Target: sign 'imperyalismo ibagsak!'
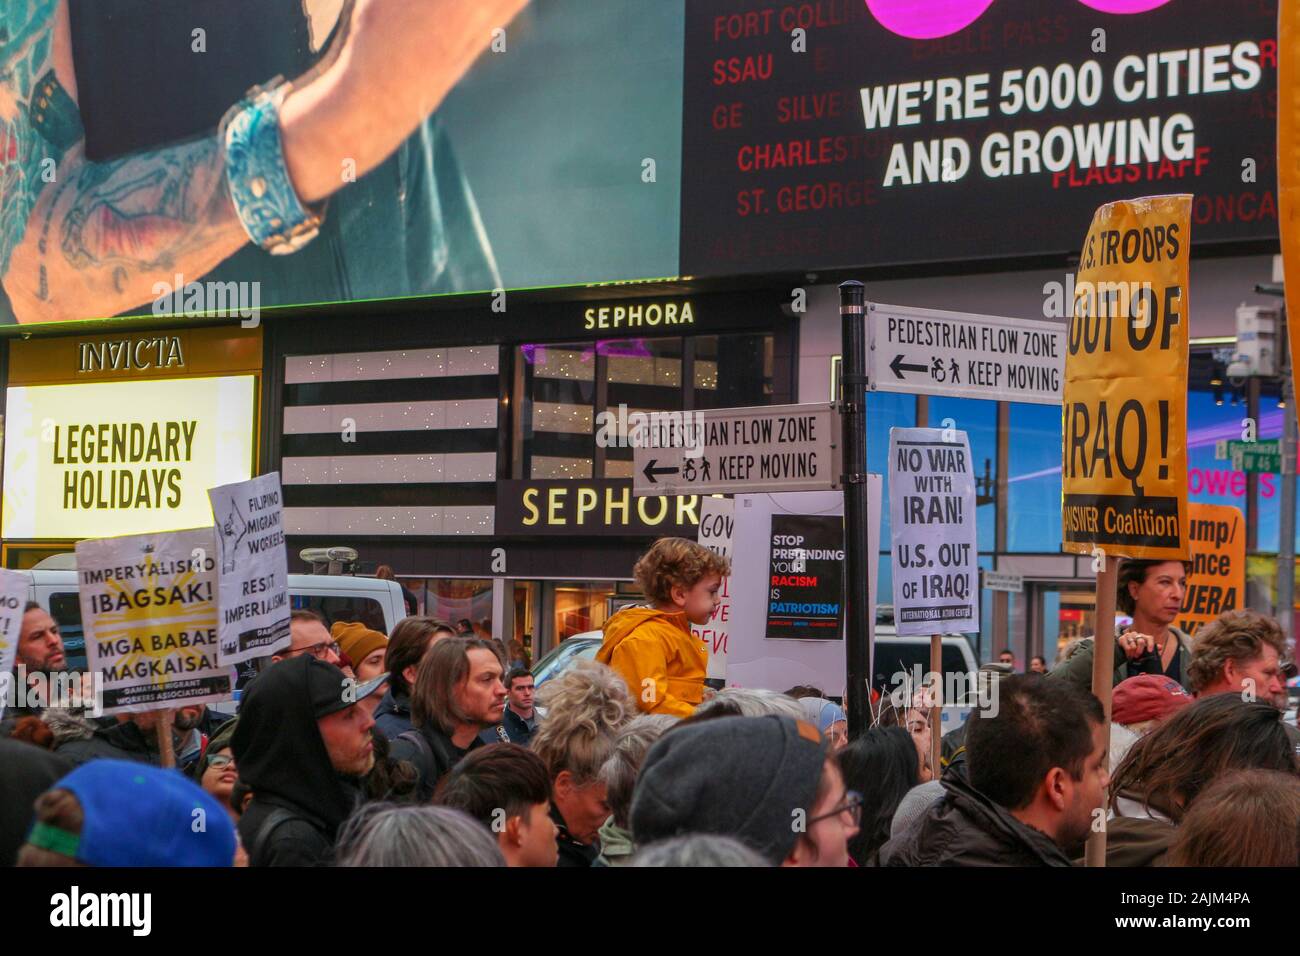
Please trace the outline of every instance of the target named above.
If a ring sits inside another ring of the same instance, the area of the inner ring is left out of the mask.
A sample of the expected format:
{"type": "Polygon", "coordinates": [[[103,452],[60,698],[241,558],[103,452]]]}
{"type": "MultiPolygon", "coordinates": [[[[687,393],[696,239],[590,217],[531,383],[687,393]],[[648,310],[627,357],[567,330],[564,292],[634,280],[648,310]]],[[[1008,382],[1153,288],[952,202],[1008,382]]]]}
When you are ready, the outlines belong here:
{"type": "Polygon", "coordinates": [[[1188,292],[1191,195],[1172,195],[1111,203],[1098,209],[1083,247],[1067,342],[1063,404],[1063,546],[1065,551],[1144,559],[1182,559],[1187,555],[1188,531],[1186,441],[1189,296],[1188,292]]]}

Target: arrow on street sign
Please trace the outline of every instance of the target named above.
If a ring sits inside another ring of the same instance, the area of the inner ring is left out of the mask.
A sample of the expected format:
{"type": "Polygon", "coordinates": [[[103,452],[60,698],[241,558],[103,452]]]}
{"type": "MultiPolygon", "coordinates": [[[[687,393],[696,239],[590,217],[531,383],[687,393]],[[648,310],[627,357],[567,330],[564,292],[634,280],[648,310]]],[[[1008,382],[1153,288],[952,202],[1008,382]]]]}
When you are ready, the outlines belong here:
{"type": "Polygon", "coordinates": [[[643,422],[627,430],[633,453],[633,492],[639,496],[808,491],[825,491],[838,488],[842,468],[840,416],[830,403],[645,413],[643,422]]]}
{"type": "Polygon", "coordinates": [[[922,365],[903,363],[904,354],[898,354],[890,364],[889,367],[899,379],[904,379],[903,371],[911,371],[924,373],[928,371],[928,366],[922,365]]]}
{"type": "Polygon", "coordinates": [[[650,459],[642,473],[650,484],[658,484],[657,476],[662,475],[676,475],[680,473],[680,468],[665,468],[667,467],[655,468],[658,459],[650,459]]]}

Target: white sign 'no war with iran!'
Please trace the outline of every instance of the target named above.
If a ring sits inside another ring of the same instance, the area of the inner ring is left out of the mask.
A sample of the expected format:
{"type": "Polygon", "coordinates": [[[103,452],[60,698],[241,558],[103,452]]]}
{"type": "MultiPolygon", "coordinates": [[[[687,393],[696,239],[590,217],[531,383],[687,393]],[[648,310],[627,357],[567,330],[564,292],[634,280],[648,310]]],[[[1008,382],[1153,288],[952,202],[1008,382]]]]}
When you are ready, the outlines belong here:
{"type": "Polygon", "coordinates": [[[973,468],[967,435],[962,431],[921,428],[891,428],[888,467],[895,628],[899,636],[969,633],[979,631],[976,501],[973,468]]]}

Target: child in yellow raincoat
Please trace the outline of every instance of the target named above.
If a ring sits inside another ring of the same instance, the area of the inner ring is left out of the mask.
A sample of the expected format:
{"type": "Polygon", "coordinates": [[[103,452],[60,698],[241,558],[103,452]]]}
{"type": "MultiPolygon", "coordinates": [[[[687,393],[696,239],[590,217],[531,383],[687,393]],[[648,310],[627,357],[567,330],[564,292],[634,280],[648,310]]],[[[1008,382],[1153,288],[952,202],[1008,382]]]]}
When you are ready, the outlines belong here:
{"type": "Polygon", "coordinates": [[[650,605],[625,608],[614,615],[604,625],[604,639],[596,659],[618,671],[627,683],[630,695],[642,712],[687,717],[702,700],[708,658],[702,642],[690,631],[690,624],[706,625],[721,603],[718,594],[723,577],[731,572],[728,559],[684,538],[660,538],[634,567],[634,576],[645,592],[650,605]]]}

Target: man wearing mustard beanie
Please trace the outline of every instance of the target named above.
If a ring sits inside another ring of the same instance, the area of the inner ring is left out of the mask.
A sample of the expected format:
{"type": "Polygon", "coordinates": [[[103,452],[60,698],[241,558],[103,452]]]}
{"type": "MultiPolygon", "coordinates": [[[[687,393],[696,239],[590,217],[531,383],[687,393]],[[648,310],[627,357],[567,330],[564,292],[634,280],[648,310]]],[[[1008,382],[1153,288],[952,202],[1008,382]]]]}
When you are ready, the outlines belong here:
{"type": "Polygon", "coordinates": [[[381,633],[370,629],[360,622],[340,622],[334,622],[330,634],[339,645],[342,652],[351,663],[356,680],[363,683],[384,673],[384,661],[389,639],[381,633]]]}

